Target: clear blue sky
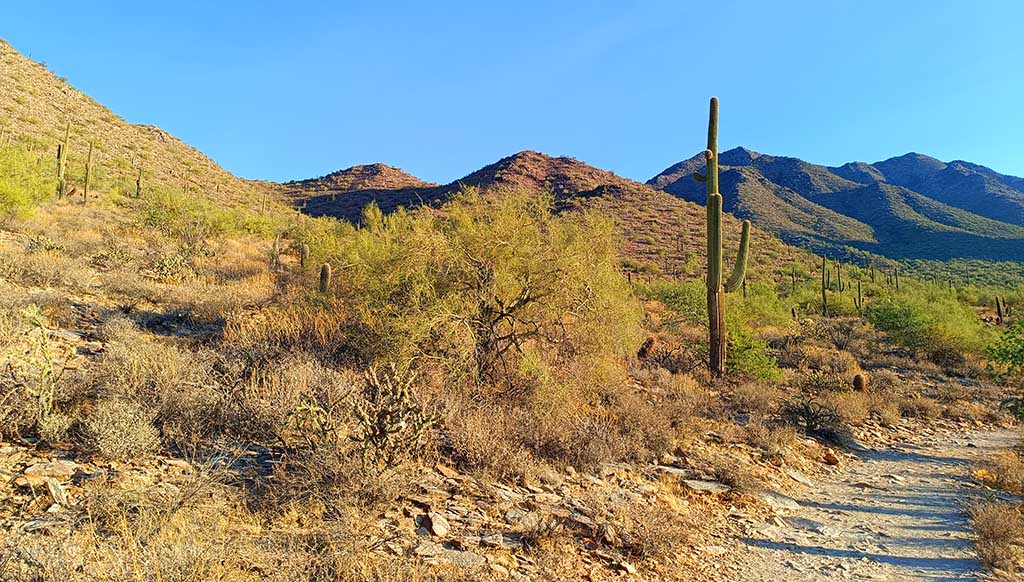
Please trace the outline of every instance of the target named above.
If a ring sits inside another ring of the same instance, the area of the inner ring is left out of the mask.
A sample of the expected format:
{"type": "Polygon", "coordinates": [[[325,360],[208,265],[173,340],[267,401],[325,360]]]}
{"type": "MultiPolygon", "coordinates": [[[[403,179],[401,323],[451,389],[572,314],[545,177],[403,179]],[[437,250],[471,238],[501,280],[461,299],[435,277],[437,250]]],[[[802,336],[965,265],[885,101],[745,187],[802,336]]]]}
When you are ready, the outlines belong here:
{"type": "Polygon", "coordinates": [[[721,143],[833,165],[852,160],[875,161],[910,151],[980,163],[1024,177],[1024,3],[1017,0],[968,2],[896,0],[575,2],[520,0],[513,2],[260,1],[92,2],[5,2],[0,21],[0,35],[130,121],[160,125],[243,177],[282,180],[312,177],[355,164],[382,161],[433,181],[446,182],[524,148],[573,157],[640,181],[703,148],[708,96],[717,94],[722,101],[721,143]]]}

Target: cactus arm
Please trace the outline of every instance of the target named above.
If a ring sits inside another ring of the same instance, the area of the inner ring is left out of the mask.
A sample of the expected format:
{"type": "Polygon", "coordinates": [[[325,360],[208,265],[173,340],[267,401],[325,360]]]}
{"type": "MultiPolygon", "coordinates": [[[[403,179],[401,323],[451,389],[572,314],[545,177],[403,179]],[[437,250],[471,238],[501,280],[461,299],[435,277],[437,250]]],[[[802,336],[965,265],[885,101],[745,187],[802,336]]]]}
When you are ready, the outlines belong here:
{"type": "Polygon", "coordinates": [[[698,172],[694,172],[693,171],[692,176],[696,181],[701,182],[706,182],[707,179],[706,176],[698,172]]]}
{"type": "Polygon", "coordinates": [[[745,274],[748,258],[750,228],[751,224],[749,220],[745,220],[742,224],[741,236],[739,249],[733,271],[726,283],[724,288],[726,292],[733,292],[741,287],[745,279],[745,274]]]}

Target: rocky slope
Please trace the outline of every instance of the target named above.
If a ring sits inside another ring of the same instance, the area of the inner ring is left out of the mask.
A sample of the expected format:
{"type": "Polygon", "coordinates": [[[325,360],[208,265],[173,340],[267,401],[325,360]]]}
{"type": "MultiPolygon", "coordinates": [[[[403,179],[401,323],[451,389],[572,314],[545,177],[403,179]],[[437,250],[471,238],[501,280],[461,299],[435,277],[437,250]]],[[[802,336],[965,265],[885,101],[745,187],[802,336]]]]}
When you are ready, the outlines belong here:
{"type": "Polygon", "coordinates": [[[57,144],[62,140],[66,125],[70,122],[69,175],[74,183],[84,171],[84,164],[90,142],[94,147],[94,165],[100,169],[94,179],[133,186],[140,162],[145,172],[144,184],[148,186],[158,185],[183,189],[187,183],[189,191],[214,198],[220,202],[259,204],[264,194],[273,190],[276,185],[241,179],[226,171],[205,155],[158,127],[129,123],[49,70],[44,64],[30,60],[4,41],[0,42],[0,142],[21,143],[40,151],[56,151],[57,144]]]}

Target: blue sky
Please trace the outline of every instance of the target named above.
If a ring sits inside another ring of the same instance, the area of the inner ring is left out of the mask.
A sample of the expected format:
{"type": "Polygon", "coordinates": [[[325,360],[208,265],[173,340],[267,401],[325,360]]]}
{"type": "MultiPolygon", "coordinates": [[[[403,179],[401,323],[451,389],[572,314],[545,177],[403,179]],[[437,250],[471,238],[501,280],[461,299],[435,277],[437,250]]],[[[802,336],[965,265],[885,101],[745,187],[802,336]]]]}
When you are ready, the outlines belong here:
{"type": "Polygon", "coordinates": [[[520,0],[516,2],[257,1],[10,2],[2,9],[1,36],[131,122],[157,124],[197,147],[231,171],[244,177],[283,180],[318,176],[350,165],[382,161],[432,181],[446,182],[524,148],[573,157],[642,181],[704,147],[707,97],[718,94],[722,104],[721,148],[736,146],[828,164],[878,160],[910,151],[985,164],[1001,172],[1024,176],[1024,3],[1016,0],[967,2],[924,0],[567,2],[520,0]]]}

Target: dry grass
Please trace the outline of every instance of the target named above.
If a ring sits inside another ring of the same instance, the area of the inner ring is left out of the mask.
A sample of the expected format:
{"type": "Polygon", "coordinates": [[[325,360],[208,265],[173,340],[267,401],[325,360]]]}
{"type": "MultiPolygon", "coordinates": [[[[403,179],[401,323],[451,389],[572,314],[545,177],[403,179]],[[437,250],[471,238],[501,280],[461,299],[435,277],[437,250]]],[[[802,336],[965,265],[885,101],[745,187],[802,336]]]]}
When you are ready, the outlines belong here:
{"type": "Polygon", "coordinates": [[[975,476],[988,485],[1001,490],[1018,494],[1024,494],[1024,457],[1019,450],[1008,450],[998,452],[982,463],[976,471],[975,476]]]}
{"type": "Polygon", "coordinates": [[[1017,580],[1020,573],[1024,573],[1024,516],[1021,506],[1003,502],[983,502],[974,506],[970,511],[971,523],[978,536],[977,551],[983,563],[988,567],[996,570],[996,576],[1004,576],[1006,580],[1017,580]]]}
{"type": "Polygon", "coordinates": [[[583,501],[593,509],[594,520],[598,525],[598,535],[602,544],[619,552],[629,559],[665,561],[688,542],[693,526],[688,515],[678,513],[658,498],[644,499],[620,492],[605,492],[585,496],[583,501]]]}
{"type": "Polygon", "coordinates": [[[153,424],[155,414],[134,401],[116,398],[100,401],[92,413],[83,424],[83,439],[88,449],[105,458],[119,460],[137,459],[153,451],[159,445],[159,435],[153,424]]]}

